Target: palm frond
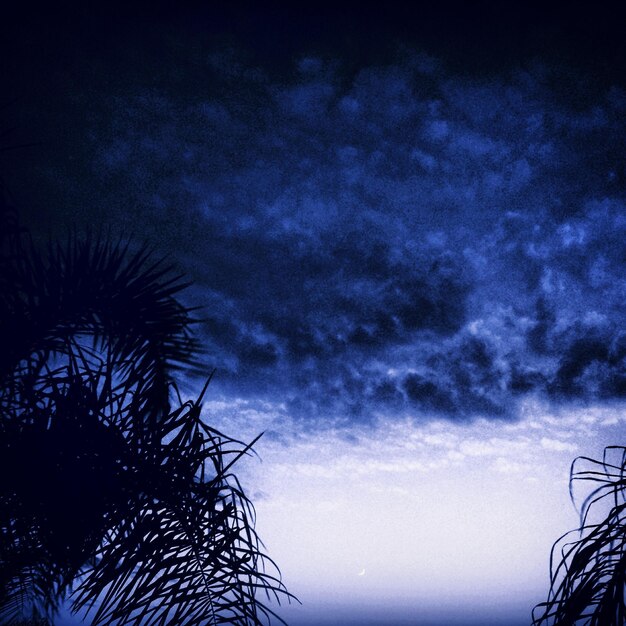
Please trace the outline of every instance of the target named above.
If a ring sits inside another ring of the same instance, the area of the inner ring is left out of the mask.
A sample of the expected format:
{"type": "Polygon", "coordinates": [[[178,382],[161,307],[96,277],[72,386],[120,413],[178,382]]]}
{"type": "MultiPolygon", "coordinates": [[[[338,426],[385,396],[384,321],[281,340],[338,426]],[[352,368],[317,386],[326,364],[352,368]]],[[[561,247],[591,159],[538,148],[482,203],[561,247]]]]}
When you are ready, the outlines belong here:
{"type": "Polygon", "coordinates": [[[258,591],[266,591],[278,601],[280,595],[289,598],[273,563],[262,551],[260,542],[254,531],[254,509],[229,467],[251,448],[208,427],[202,421],[199,402],[185,402],[159,422],[154,453],[140,456],[127,455],[126,460],[133,460],[133,466],[125,465],[124,475],[126,499],[123,514],[119,507],[111,518],[104,538],[95,552],[75,594],[75,610],[92,610],[94,625],[119,623],[146,626],[172,624],[261,624],[274,613],[258,600],[258,591]],[[274,573],[265,572],[266,566],[274,568],[274,573]]]}
{"type": "Polygon", "coordinates": [[[16,371],[17,366],[34,355],[67,354],[72,352],[72,338],[80,336],[91,338],[93,347],[111,347],[111,355],[121,374],[143,388],[145,394],[152,394],[154,400],[162,402],[172,372],[178,367],[191,365],[197,346],[188,329],[192,320],[189,311],[173,297],[186,286],[166,264],[152,262],[146,248],[131,254],[126,246],[91,237],[81,240],[74,236],[67,245],[51,244],[45,253],[41,253],[24,237],[13,242],[13,254],[4,262],[10,265],[3,274],[4,287],[0,296],[0,337],[4,348],[0,357],[0,381],[16,371]]]}
{"type": "MultiPolygon", "coordinates": [[[[174,298],[185,285],[166,265],[153,262],[146,248],[132,254],[127,247],[96,238],[71,238],[67,245],[52,245],[42,254],[17,227],[0,244],[0,472],[0,623],[17,624],[32,620],[51,624],[62,600],[69,595],[74,611],[91,614],[93,624],[166,625],[263,624],[278,616],[259,598],[292,600],[275,565],[266,555],[254,529],[254,509],[231,468],[253,448],[208,426],[201,416],[201,401],[207,386],[196,401],[182,402],[172,376],[177,368],[198,366],[193,356],[197,345],[189,331],[191,312],[174,298]]],[[[10,225],[11,211],[2,213],[10,225]]]]}
{"type": "Polygon", "coordinates": [[[551,587],[548,600],[538,605],[533,612],[533,626],[570,626],[580,624],[591,626],[623,626],[626,621],[626,447],[610,446],[605,449],[602,461],[580,456],[571,466],[570,493],[573,499],[575,483],[589,483],[594,486],[584,499],[580,507],[580,528],[561,537],[554,545],[551,556],[551,587]]]}

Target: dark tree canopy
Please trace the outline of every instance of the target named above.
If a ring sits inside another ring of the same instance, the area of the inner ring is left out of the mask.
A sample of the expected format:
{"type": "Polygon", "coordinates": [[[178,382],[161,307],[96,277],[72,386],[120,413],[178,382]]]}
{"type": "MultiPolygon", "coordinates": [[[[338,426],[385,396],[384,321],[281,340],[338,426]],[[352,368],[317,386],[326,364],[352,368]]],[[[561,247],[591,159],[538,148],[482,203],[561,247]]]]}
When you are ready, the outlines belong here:
{"type": "Polygon", "coordinates": [[[232,471],[232,465],[252,448],[209,427],[201,417],[201,402],[207,386],[196,401],[183,401],[172,378],[177,369],[195,367],[197,346],[190,332],[191,312],[176,299],[184,284],[162,262],[154,262],[145,248],[133,253],[129,247],[98,237],[71,237],[66,244],[52,244],[42,253],[20,229],[16,215],[3,194],[1,210],[0,287],[0,549],[0,623],[52,623],[61,603],[69,597],[73,611],[88,611],[93,624],[263,624],[277,616],[258,598],[289,598],[275,565],[263,552],[254,528],[254,510],[232,471]]]}

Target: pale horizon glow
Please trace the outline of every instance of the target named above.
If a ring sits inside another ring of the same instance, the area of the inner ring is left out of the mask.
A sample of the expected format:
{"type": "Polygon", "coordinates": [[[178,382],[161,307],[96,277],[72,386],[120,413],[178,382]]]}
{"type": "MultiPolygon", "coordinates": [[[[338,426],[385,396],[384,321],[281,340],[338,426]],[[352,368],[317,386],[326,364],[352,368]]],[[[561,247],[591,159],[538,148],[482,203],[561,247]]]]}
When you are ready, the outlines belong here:
{"type": "Polygon", "coordinates": [[[280,437],[264,437],[256,444],[259,459],[246,460],[239,472],[257,510],[257,529],[271,557],[279,564],[286,585],[304,603],[278,610],[294,626],[311,623],[343,623],[388,613],[408,619],[419,616],[434,623],[451,623],[473,611],[480,623],[508,624],[513,618],[528,622],[533,605],[545,599],[549,584],[549,552],[555,539],[577,525],[577,513],[568,495],[569,466],[576,455],[600,456],[604,447],[619,442],[624,420],[619,406],[553,410],[530,398],[521,408],[518,422],[503,422],[481,419],[465,424],[444,420],[380,419],[377,428],[328,429],[310,433],[287,421],[279,406],[234,403],[208,402],[208,410],[230,415],[221,426],[226,430],[229,424],[248,436],[279,423],[280,437]],[[339,619],[342,609],[350,619],[339,619]]]}

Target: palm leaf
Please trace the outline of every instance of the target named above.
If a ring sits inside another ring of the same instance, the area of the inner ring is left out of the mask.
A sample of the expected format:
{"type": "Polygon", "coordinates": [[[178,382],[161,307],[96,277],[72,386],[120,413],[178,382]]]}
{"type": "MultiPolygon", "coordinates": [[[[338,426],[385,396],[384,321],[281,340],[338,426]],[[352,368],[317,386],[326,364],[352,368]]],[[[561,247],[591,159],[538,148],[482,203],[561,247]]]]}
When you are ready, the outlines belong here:
{"type": "Polygon", "coordinates": [[[626,599],[624,593],[626,589],[626,447],[610,446],[605,449],[602,461],[580,456],[571,466],[570,493],[573,497],[575,483],[590,483],[593,487],[580,505],[580,528],[561,537],[554,545],[551,556],[551,586],[548,600],[538,605],[533,612],[533,626],[563,625],[622,626],[626,623],[626,599]],[[555,558],[558,550],[560,554],[557,563],[555,558]]]}
{"type": "Polygon", "coordinates": [[[193,355],[197,345],[190,333],[191,312],[174,298],[185,285],[166,264],[153,262],[146,248],[132,253],[128,247],[92,237],[82,240],[73,235],[67,245],[51,244],[45,252],[38,251],[11,219],[12,212],[3,205],[2,219],[13,228],[0,241],[0,358],[0,475],[6,476],[0,487],[0,622],[16,624],[26,619],[51,621],[65,595],[70,594],[74,611],[91,614],[93,624],[165,625],[262,624],[277,616],[258,597],[291,599],[273,562],[265,554],[254,529],[254,510],[231,468],[252,448],[207,426],[200,414],[205,388],[196,402],[182,402],[171,375],[178,368],[198,367],[193,355]]]}

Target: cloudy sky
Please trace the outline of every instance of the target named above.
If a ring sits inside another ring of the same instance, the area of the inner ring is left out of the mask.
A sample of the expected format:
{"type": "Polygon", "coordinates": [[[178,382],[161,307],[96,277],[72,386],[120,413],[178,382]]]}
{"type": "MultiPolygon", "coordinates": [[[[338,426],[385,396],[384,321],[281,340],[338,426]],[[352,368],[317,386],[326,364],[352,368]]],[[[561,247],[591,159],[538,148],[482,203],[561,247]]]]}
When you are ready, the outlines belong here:
{"type": "MultiPolygon", "coordinates": [[[[470,9],[448,3],[439,10],[307,9],[304,14],[275,6],[153,14],[81,11],[50,20],[30,15],[15,20],[6,36],[9,96],[2,112],[15,143],[38,143],[2,159],[10,191],[35,237],[61,236],[73,227],[102,229],[152,244],[192,280],[186,301],[203,308],[198,329],[208,370],[217,367],[206,416],[232,434],[250,438],[265,430],[257,459],[240,468],[257,507],[259,531],[290,589],[304,602],[283,612],[291,624],[523,624],[547,592],[549,551],[554,539],[577,523],[567,490],[568,466],[577,454],[599,455],[604,445],[622,443],[626,391],[625,270],[626,259],[624,47],[610,12],[570,14],[483,2],[470,9]]],[[[199,382],[186,379],[190,394],[199,382]]]]}

